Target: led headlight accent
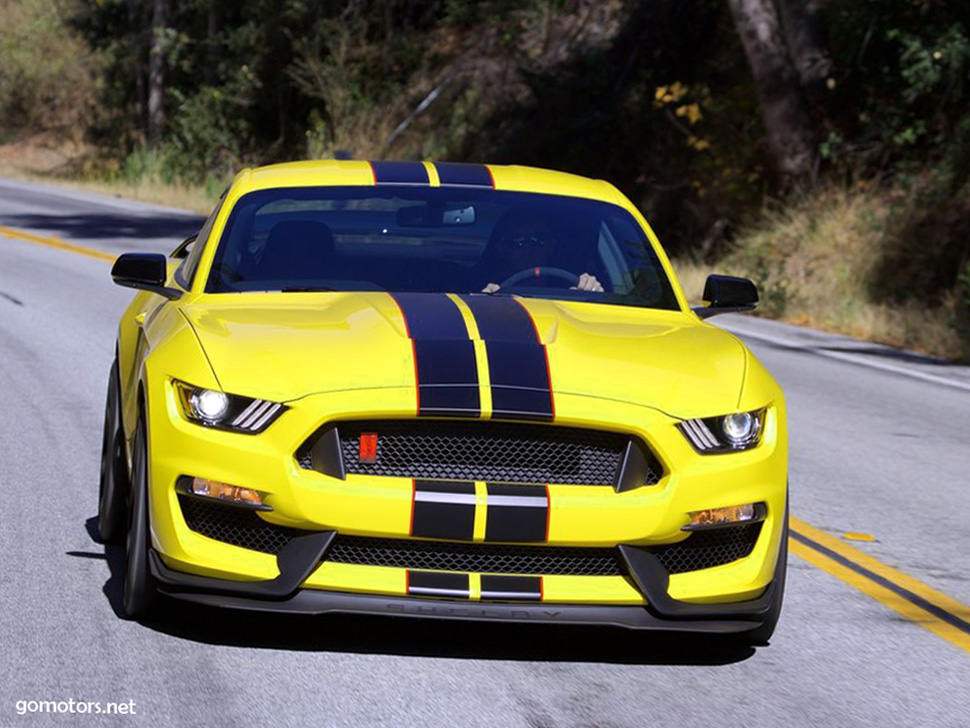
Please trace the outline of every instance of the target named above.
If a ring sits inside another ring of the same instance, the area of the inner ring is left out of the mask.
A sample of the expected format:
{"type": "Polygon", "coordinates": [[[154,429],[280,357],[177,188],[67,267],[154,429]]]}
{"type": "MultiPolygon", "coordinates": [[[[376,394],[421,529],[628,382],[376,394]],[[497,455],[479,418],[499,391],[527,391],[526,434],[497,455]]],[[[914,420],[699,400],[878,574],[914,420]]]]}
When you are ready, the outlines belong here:
{"type": "Polygon", "coordinates": [[[742,451],[755,447],[760,441],[764,427],[765,409],[755,411],[731,414],[719,417],[685,420],[677,425],[697,452],[707,454],[742,451]]]}
{"type": "Polygon", "coordinates": [[[220,391],[200,388],[181,382],[175,382],[183,412],[187,418],[201,425],[248,434],[256,434],[263,431],[287,409],[284,405],[270,401],[227,394],[220,391]]]}

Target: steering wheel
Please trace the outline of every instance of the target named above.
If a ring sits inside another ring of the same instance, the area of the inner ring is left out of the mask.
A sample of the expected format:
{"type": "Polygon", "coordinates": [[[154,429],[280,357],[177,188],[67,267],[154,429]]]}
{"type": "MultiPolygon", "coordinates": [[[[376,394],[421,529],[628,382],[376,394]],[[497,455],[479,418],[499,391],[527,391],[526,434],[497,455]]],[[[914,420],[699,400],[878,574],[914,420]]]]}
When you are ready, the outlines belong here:
{"type": "Polygon", "coordinates": [[[500,284],[501,288],[513,286],[530,278],[542,277],[545,276],[562,279],[572,286],[577,286],[579,282],[579,276],[567,270],[555,267],[537,266],[524,269],[512,275],[500,284]]]}

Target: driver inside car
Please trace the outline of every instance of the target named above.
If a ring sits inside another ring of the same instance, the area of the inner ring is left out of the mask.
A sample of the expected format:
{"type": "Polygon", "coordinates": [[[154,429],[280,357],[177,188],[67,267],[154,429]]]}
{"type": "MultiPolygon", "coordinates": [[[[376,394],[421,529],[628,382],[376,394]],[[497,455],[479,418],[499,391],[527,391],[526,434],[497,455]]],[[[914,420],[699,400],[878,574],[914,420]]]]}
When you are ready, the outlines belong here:
{"type": "MultiPolygon", "coordinates": [[[[498,281],[505,281],[516,273],[532,269],[537,277],[548,277],[540,271],[544,267],[556,267],[558,242],[558,236],[550,224],[532,216],[516,215],[513,211],[497,225],[480,266],[486,267],[488,283],[482,288],[482,293],[495,293],[502,287],[498,281]]],[[[593,274],[583,272],[571,289],[594,292],[604,292],[603,286],[593,274]]]]}

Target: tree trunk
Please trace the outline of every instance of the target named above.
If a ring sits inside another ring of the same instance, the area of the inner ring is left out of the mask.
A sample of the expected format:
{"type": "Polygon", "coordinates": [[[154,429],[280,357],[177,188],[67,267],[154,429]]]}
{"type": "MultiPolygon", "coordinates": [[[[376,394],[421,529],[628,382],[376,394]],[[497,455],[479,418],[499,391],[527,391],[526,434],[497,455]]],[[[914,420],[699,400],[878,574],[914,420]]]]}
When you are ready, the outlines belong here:
{"type": "Polygon", "coordinates": [[[127,0],[127,11],[130,43],[132,44],[131,56],[133,65],[136,103],[139,128],[144,134],[147,130],[146,99],[144,66],[143,61],[144,55],[144,36],[143,25],[140,17],[138,0],[127,0]]]}
{"type": "Polygon", "coordinates": [[[826,31],[818,16],[819,0],[779,0],[779,4],[783,26],[791,54],[803,86],[814,92],[822,91],[826,82],[833,70],[833,64],[830,58],[826,31]]]}
{"type": "Polygon", "coordinates": [[[219,81],[219,63],[222,59],[222,41],[219,36],[219,32],[222,26],[222,17],[219,11],[219,3],[215,0],[209,0],[209,8],[206,18],[205,82],[207,86],[215,86],[219,81]]]}
{"type": "Polygon", "coordinates": [[[159,140],[165,125],[164,100],[164,42],[163,35],[167,19],[168,0],[154,0],[151,28],[151,39],[149,59],[148,88],[148,136],[150,145],[155,145],[159,140]]]}
{"type": "Polygon", "coordinates": [[[783,38],[778,16],[771,0],[728,0],[738,34],[742,42],[754,79],[773,157],[781,173],[798,177],[805,176],[812,170],[813,149],[811,128],[797,73],[791,61],[783,38]]]}

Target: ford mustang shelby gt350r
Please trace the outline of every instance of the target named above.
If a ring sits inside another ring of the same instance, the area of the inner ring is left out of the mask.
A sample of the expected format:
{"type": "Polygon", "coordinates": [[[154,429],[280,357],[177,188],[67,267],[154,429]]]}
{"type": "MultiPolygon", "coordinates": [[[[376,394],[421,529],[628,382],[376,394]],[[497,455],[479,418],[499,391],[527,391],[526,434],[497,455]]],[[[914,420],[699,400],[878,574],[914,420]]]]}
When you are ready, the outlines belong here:
{"type": "Polygon", "coordinates": [[[145,614],[159,593],[203,604],[282,612],[354,612],[464,619],[607,624],[631,628],[734,633],[759,643],[771,636],[781,608],[787,549],[787,444],[784,396],[774,380],[736,337],[704,321],[712,313],[753,309],[758,294],[749,280],[710,276],[701,306],[691,309],[651,228],[630,201],[607,182],[525,167],[421,162],[320,161],[241,171],[198,233],[171,254],[123,254],[111,270],[116,283],[140,290],[121,319],[107,397],[98,524],[104,541],[125,541],[124,609],[131,618],[145,614]]]}

